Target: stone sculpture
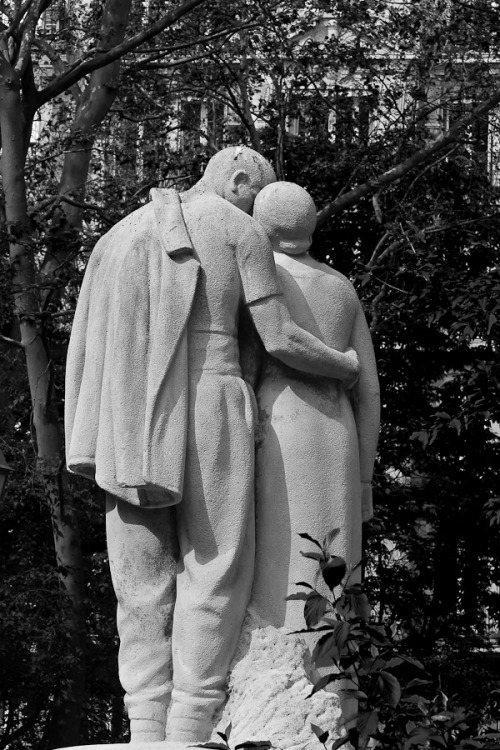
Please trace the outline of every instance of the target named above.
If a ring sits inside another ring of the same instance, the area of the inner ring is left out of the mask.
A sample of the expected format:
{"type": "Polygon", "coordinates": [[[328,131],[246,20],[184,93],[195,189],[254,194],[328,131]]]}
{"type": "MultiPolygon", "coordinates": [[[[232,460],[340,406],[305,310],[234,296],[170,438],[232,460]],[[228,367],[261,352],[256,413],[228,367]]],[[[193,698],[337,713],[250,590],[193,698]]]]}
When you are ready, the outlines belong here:
{"type": "Polygon", "coordinates": [[[152,191],[152,202],[129,215],[100,240],[90,259],[77,308],[67,361],[66,412],[67,465],[71,471],[93,477],[107,492],[107,522],[109,557],[118,604],[119,668],[131,725],[132,741],[160,741],[166,739],[190,744],[210,737],[214,712],[224,700],[224,686],[229,664],[236,647],[253,580],[254,554],[254,395],[241,377],[236,336],[239,310],[245,304],[267,350],[286,365],[322,377],[334,377],[350,386],[360,371],[355,352],[332,348],[294,323],[282,298],[268,238],[258,223],[248,215],[258,191],[276,179],[271,167],[259,154],[243,146],[223,150],[211,160],[201,181],[183,195],[167,190],[152,191]]]}
{"type": "Polygon", "coordinates": [[[307,543],[297,535],[305,532],[320,540],[333,528],[340,529],[335,541],[335,552],[354,565],[361,559],[361,523],[372,516],[371,483],[379,429],[379,391],[376,364],[370,334],[360,303],[352,285],[342,274],[314,260],[308,253],[316,223],[316,209],[308,193],[296,184],[280,182],[267,185],[256,198],[253,215],[266,230],[274,250],[280,284],[288,307],[295,321],[330,346],[340,350],[353,346],[359,358],[362,373],[351,391],[347,391],[339,380],[317,377],[292,369],[275,358],[266,356],[256,393],[260,418],[256,462],[256,560],[251,608],[254,614],[276,627],[301,628],[304,623],[302,602],[284,600],[287,595],[297,590],[294,584],[299,581],[313,582],[317,567],[315,562],[299,555],[307,543]]]}

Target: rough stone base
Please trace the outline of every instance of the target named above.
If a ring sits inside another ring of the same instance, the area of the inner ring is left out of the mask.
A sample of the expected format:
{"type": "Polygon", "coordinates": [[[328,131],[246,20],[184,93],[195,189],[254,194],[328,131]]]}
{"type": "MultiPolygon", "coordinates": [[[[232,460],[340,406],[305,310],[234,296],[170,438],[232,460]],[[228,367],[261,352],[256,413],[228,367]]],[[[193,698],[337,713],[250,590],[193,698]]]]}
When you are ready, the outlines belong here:
{"type": "MultiPolygon", "coordinates": [[[[311,722],[337,736],[342,733],[338,727],[342,715],[338,697],[332,693],[321,691],[308,698],[312,688],[309,677],[313,674],[308,647],[302,637],[289,635],[288,629],[267,626],[248,613],[245,621],[237,650],[230,671],[228,690],[229,697],[217,720],[211,740],[221,741],[215,732],[224,730],[231,724],[229,744],[232,748],[245,741],[268,740],[276,750],[318,750],[323,747],[311,729],[311,722]]],[[[154,743],[133,743],[133,747],[139,750],[186,750],[194,745],[168,742],[154,743]]],[[[104,747],[108,750],[124,750],[125,744],[88,745],[85,750],[96,750],[104,747]]]]}
{"type": "Polygon", "coordinates": [[[290,635],[286,628],[277,629],[257,621],[249,614],[245,621],[237,651],[230,671],[229,684],[229,697],[216,728],[222,732],[231,722],[232,728],[229,744],[233,746],[248,740],[269,740],[275,748],[286,750],[311,750],[322,747],[311,729],[311,722],[336,735],[341,714],[338,697],[334,694],[321,691],[310,697],[312,686],[309,676],[313,673],[308,649],[305,642],[300,636],[290,635]]]}

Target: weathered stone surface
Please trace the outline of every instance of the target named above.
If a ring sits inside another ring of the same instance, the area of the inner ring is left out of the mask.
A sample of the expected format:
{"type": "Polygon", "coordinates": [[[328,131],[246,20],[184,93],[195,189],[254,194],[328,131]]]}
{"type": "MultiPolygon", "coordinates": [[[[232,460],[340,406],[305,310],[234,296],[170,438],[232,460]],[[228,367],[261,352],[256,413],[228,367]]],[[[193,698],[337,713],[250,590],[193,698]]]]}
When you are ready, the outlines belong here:
{"type": "Polygon", "coordinates": [[[280,182],[264,187],[255,200],[254,215],[268,233],[274,250],[280,284],[288,307],[297,323],[331,347],[343,351],[352,346],[359,358],[362,371],[357,382],[349,392],[338,380],[310,376],[265,355],[262,374],[256,390],[259,413],[256,466],[256,562],[251,606],[257,614],[277,627],[301,628],[303,620],[301,601],[286,601],[286,597],[297,590],[294,584],[299,581],[313,583],[318,567],[316,561],[302,557],[299,551],[311,548],[298,534],[306,533],[320,541],[333,528],[339,529],[331,550],[353,566],[360,561],[362,522],[371,516],[370,490],[379,429],[379,389],[375,358],[369,330],[357,295],[350,281],[337,271],[313,259],[307,252],[315,225],[315,206],[305,189],[291,183],[280,182]]]}
{"type": "MultiPolygon", "coordinates": [[[[321,691],[310,697],[314,674],[307,645],[302,636],[292,635],[286,627],[278,629],[264,623],[249,612],[246,617],[235,656],[230,669],[228,688],[228,699],[222,710],[212,736],[212,741],[220,741],[217,731],[224,732],[231,723],[229,744],[233,748],[244,741],[269,740],[274,748],[281,750],[319,750],[321,744],[311,729],[313,723],[336,736],[342,732],[339,726],[341,715],[338,697],[333,693],[321,691]]],[[[168,742],[135,742],[131,745],[117,744],[87,746],[87,750],[115,750],[126,747],[136,747],[140,750],[186,750],[191,744],[168,742]]]]}
{"type": "Polygon", "coordinates": [[[202,741],[210,735],[214,713],[225,701],[224,687],[251,593],[254,555],[254,434],[256,409],[253,393],[241,374],[237,336],[239,312],[245,306],[267,350],[289,367],[352,385],[360,368],[355,352],[331,346],[296,324],[282,299],[269,240],[261,226],[249,215],[257,192],[275,178],[272,168],[261,155],[243,146],[224,150],[212,158],[201,181],[182,196],[171,190],[154,190],[152,203],[137,210],[103,236],[90,259],[77,308],[68,355],[66,390],[67,461],[69,469],[93,478],[108,494],[108,528],[110,561],[118,604],[120,678],[125,691],[133,740],[163,738],[178,741],[202,741]],[[173,573],[177,563],[175,604],[173,573]],[[159,522],[151,523],[152,510],[159,522]]]}
{"type": "Polygon", "coordinates": [[[229,678],[229,696],[217,728],[222,732],[230,722],[232,726],[230,741],[232,746],[250,740],[269,740],[274,747],[286,750],[312,750],[321,746],[311,729],[311,722],[335,735],[339,732],[340,709],[338,697],[332,693],[321,691],[310,697],[312,686],[310,678],[313,674],[309,650],[303,638],[293,634],[286,628],[273,628],[249,613],[246,619],[229,678]]]}

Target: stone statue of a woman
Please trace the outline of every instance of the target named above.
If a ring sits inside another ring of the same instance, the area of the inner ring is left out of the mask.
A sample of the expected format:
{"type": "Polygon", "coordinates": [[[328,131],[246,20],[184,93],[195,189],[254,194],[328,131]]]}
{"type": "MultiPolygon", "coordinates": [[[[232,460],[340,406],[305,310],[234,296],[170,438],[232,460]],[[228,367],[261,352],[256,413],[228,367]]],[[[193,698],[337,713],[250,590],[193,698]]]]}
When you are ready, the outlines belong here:
{"type": "Polygon", "coordinates": [[[305,532],[320,540],[333,528],[340,529],[334,543],[333,552],[354,564],[360,560],[362,521],[372,517],[371,483],[379,429],[379,386],[371,337],[360,302],[352,285],[342,274],[313,259],[308,253],[316,221],[315,203],[304,189],[292,183],[276,182],[265,187],[255,199],[254,216],[264,228],[272,243],[280,282],[287,305],[296,323],[339,351],[353,347],[359,356],[361,373],[356,385],[349,391],[337,380],[309,375],[290,368],[269,355],[265,355],[259,382],[256,388],[259,416],[256,467],[256,563],[251,607],[255,615],[276,627],[300,628],[304,626],[302,601],[284,601],[287,595],[297,590],[294,584],[299,581],[313,582],[317,564],[299,554],[306,544],[297,534],[305,532]]]}

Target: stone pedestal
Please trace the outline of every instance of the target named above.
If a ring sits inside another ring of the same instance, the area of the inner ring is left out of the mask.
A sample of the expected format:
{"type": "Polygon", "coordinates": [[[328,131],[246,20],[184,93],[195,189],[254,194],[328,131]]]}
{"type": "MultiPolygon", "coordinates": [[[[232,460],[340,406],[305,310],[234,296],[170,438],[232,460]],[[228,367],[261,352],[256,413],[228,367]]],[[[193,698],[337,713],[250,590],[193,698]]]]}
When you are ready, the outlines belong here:
{"type": "Polygon", "coordinates": [[[237,651],[230,671],[228,691],[229,695],[216,729],[223,732],[228,723],[232,725],[230,745],[234,746],[248,740],[269,740],[275,748],[286,750],[311,750],[322,747],[310,727],[312,723],[336,735],[340,734],[339,724],[341,717],[339,699],[335,694],[321,691],[310,697],[312,686],[310,678],[314,679],[309,650],[302,637],[289,634],[289,629],[266,626],[248,614],[244,624],[237,651]]]}
{"type": "MultiPolygon", "coordinates": [[[[289,629],[269,626],[248,613],[244,623],[238,647],[230,671],[228,685],[228,699],[215,723],[212,741],[220,741],[216,730],[224,732],[228,725],[232,727],[229,742],[231,749],[245,741],[268,740],[276,750],[319,750],[322,746],[311,728],[311,723],[338,736],[342,732],[339,726],[341,715],[339,700],[335,694],[321,691],[310,697],[312,686],[310,678],[315,678],[310,658],[309,648],[301,636],[289,634],[289,629]]],[[[145,743],[133,744],[138,750],[187,750],[191,745],[168,742],[145,743]]],[[[85,750],[117,750],[125,748],[126,744],[87,745],[85,750]]]]}

